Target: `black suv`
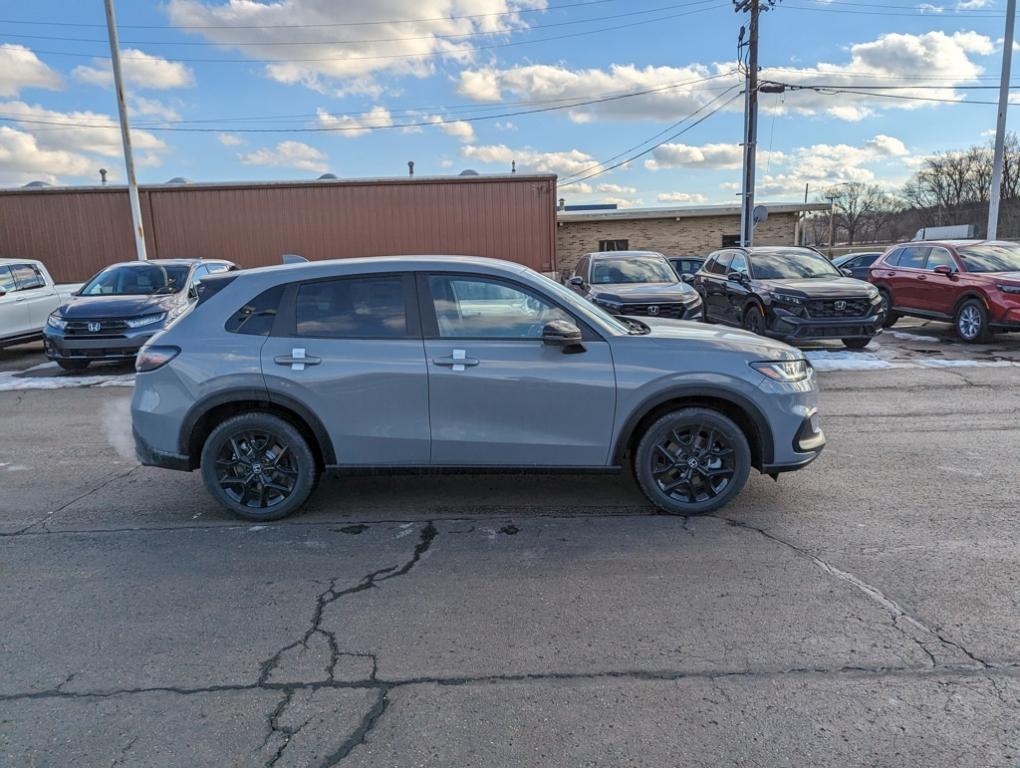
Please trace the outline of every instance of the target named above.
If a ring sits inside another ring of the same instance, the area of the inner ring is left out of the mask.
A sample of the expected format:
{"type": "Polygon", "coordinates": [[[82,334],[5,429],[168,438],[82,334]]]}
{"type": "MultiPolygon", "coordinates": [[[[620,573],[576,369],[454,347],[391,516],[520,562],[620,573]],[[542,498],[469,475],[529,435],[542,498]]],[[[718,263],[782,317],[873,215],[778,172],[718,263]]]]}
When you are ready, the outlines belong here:
{"type": "Polygon", "coordinates": [[[828,259],[812,249],[797,247],[751,247],[725,249],[712,253],[693,280],[693,285],[702,298],[706,321],[739,326],[755,333],[789,341],[840,339],[850,349],[863,348],[881,329],[885,312],[878,291],[868,283],[849,277],[832,265],[828,259]]]}
{"type": "Polygon", "coordinates": [[[581,258],[568,282],[571,288],[612,314],[630,316],[647,316],[688,320],[701,319],[702,303],[696,291],[680,280],[667,259],[660,253],[648,251],[617,251],[586,254],[581,258]]]}

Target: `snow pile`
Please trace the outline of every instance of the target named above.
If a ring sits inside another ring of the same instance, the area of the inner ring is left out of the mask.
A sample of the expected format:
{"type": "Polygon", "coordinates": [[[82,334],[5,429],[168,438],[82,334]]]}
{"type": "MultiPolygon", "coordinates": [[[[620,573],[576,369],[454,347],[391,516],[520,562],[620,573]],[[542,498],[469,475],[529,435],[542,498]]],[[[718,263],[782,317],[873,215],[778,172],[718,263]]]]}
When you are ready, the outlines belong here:
{"type": "Polygon", "coordinates": [[[893,367],[891,363],[878,357],[874,353],[844,350],[807,350],[805,355],[815,369],[823,371],[850,370],[871,370],[884,369],[893,367]]]}
{"type": "Polygon", "coordinates": [[[25,371],[11,372],[0,372],[0,391],[50,390],[70,388],[93,387],[133,387],[135,378],[133,373],[82,375],[64,375],[55,363],[45,363],[31,367],[25,371]],[[48,375],[26,375],[33,373],[45,373],[48,375]]]}

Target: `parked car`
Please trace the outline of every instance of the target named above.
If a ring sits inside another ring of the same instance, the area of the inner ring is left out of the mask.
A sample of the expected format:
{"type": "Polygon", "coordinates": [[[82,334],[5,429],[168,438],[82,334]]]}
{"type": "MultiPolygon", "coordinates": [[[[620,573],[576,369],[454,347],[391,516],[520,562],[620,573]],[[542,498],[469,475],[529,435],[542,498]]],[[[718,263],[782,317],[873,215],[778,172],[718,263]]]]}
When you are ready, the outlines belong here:
{"type": "Polygon", "coordinates": [[[131,361],[146,341],[184,312],[197,298],[196,283],[205,276],[237,268],[229,261],[198,259],[162,259],[119,263],[106,268],[85,283],[77,293],[62,303],[47,319],[44,342],[47,356],[66,370],[83,370],[93,361],[131,361]]]}
{"type": "Polygon", "coordinates": [[[618,471],[629,462],[647,498],[666,512],[694,515],[719,508],[739,493],[752,467],[771,475],[803,467],[816,458],[826,442],[818,423],[814,371],[799,350],[752,334],[652,318],[641,320],[611,315],[562,285],[520,265],[483,258],[430,256],[372,258],[298,264],[212,276],[201,283],[197,305],[152,338],[139,353],[132,411],[137,453],[142,464],[182,470],[200,469],[209,492],[227,509],[252,520],[279,519],[300,508],[324,471],[618,471]]]}
{"type": "Polygon", "coordinates": [[[849,271],[850,275],[856,279],[867,281],[869,279],[870,267],[882,254],[882,251],[870,251],[847,254],[837,257],[832,260],[832,265],[844,272],[849,271]]]}
{"type": "Polygon", "coordinates": [[[693,256],[668,256],[667,258],[679,278],[686,282],[690,282],[685,276],[691,277],[699,271],[705,260],[704,258],[693,256]]]}
{"type": "Polygon", "coordinates": [[[0,259],[0,348],[37,340],[42,337],[47,318],[58,305],[80,287],[80,284],[55,284],[43,263],[39,261],[26,259],[0,259]]]}
{"type": "Polygon", "coordinates": [[[618,251],[587,254],[580,259],[567,285],[611,314],[642,317],[647,316],[689,320],[701,319],[701,300],[695,291],[678,277],[670,264],[661,253],[646,251],[618,251]]]}
{"type": "Polygon", "coordinates": [[[738,326],[758,334],[794,341],[841,339],[845,346],[854,349],[863,348],[881,329],[884,313],[877,289],[865,282],[848,277],[832,265],[827,258],[810,248],[761,246],[748,248],[735,247],[715,251],[694,278],[694,285],[702,297],[706,321],[738,326]]]}
{"type": "Polygon", "coordinates": [[[906,315],[952,322],[959,337],[966,342],[987,341],[994,331],[1020,331],[1020,245],[1011,242],[970,240],[966,241],[918,242],[906,243],[889,249],[871,268],[870,279],[878,288],[887,311],[885,325],[890,327],[901,316],[906,315]]]}

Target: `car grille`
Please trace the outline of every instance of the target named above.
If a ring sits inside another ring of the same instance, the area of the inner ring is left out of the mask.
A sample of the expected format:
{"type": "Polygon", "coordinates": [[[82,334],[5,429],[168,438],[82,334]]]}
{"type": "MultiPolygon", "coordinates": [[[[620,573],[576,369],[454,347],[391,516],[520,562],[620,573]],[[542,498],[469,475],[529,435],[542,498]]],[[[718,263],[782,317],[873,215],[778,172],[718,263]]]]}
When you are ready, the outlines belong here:
{"type": "Polygon", "coordinates": [[[93,319],[91,320],[80,320],[68,321],[65,330],[65,335],[72,336],[103,337],[119,335],[129,327],[123,319],[93,319]]]}
{"type": "Polygon", "coordinates": [[[687,305],[680,303],[643,303],[641,304],[624,304],[619,311],[621,315],[644,316],[679,319],[683,319],[687,310],[687,305]]]}
{"type": "Polygon", "coordinates": [[[866,316],[871,308],[871,302],[867,298],[811,300],[805,302],[810,318],[849,318],[866,316]]]}

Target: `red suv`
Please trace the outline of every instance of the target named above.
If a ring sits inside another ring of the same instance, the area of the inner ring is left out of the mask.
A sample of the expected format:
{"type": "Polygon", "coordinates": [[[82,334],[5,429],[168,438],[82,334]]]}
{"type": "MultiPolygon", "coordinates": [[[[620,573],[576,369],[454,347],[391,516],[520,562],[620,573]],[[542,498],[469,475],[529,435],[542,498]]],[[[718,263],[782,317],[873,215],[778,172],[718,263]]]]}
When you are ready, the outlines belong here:
{"type": "Polygon", "coordinates": [[[993,331],[1020,331],[1020,245],[1008,241],[967,241],[911,242],[888,249],[871,267],[868,280],[878,287],[887,311],[884,325],[889,328],[900,316],[907,315],[953,322],[960,338],[967,342],[987,341],[993,331]]]}

